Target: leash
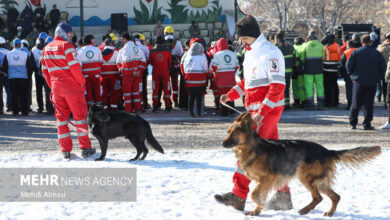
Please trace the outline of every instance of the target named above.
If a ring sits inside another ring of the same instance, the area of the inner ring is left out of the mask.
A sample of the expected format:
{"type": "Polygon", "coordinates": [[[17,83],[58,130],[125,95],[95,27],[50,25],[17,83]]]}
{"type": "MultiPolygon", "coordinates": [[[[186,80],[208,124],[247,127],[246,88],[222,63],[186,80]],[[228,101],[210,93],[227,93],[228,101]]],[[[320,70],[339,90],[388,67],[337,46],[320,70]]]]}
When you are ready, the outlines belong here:
{"type": "Polygon", "coordinates": [[[221,104],[226,107],[237,112],[237,113],[241,114],[244,113],[231,106],[221,101],[220,102],[221,104]]]}
{"type": "MultiPolygon", "coordinates": [[[[221,104],[226,107],[237,112],[237,113],[241,114],[244,113],[231,106],[221,101],[220,102],[221,104]]],[[[259,129],[261,125],[261,124],[260,122],[257,126],[256,131],[257,134],[259,131],[259,129]]]]}
{"type": "Polygon", "coordinates": [[[75,127],[77,131],[78,128],[81,132],[89,133],[87,129],[77,127],[74,123],[69,120],[68,117],[67,117],[61,112],[52,98],[53,94],[53,92],[51,92],[50,95],[50,100],[57,111],[64,117],[66,121],[74,127],[75,127]]]}

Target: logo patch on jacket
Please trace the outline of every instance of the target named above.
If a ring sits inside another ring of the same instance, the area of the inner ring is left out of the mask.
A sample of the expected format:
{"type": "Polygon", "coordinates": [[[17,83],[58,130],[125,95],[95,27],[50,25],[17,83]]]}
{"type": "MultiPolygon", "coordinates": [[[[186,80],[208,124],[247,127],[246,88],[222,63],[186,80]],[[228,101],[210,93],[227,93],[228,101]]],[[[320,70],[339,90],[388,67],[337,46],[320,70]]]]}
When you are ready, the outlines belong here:
{"type": "Polygon", "coordinates": [[[279,60],[277,59],[269,59],[269,68],[270,72],[279,72],[279,60]]]}
{"type": "Polygon", "coordinates": [[[86,57],[89,58],[93,58],[94,56],[94,52],[92,51],[87,51],[86,53],[86,57]]]}
{"type": "Polygon", "coordinates": [[[232,59],[231,58],[229,55],[225,55],[224,58],[224,59],[226,63],[230,63],[232,59]]]}

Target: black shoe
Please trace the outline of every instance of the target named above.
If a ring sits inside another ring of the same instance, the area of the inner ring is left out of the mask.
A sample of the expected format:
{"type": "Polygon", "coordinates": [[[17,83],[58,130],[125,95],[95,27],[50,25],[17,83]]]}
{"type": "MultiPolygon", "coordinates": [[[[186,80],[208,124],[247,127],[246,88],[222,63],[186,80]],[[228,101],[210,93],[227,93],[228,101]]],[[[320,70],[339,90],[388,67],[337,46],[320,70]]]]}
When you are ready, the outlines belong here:
{"type": "Polygon", "coordinates": [[[37,112],[40,113],[44,112],[43,111],[43,109],[42,108],[38,108],[37,112]]]}
{"type": "Polygon", "coordinates": [[[82,149],[82,157],[85,158],[86,158],[96,153],[96,149],[94,148],[91,148],[87,149],[82,149]]]}
{"type": "Polygon", "coordinates": [[[29,116],[29,112],[22,112],[22,115],[25,116],[29,116]]]}
{"type": "Polygon", "coordinates": [[[231,192],[224,194],[217,194],[214,196],[217,201],[225,205],[234,207],[236,209],[240,211],[244,211],[246,199],[241,198],[237,196],[231,192]]]}
{"type": "Polygon", "coordinates": [[[9,108],[7,108],[6,112],[10,112],[13,111],[9,108]]]}
{"type": "Polygon", "coordinates": [[[364,126],[364,130],[375,130],[375,127],[374,127],[370,125],[366,126],[364,126]]]}
{"type": "Polygon", "coordinates": [[[356,125],[349,125],[349,128],[353,130],[356,130],[356,125]]]}
{"type": "Polygon", "coordinates": [[[64,159],[70,159],[70,152],[64,151],[66,152],[62,152],[64,159]]]}
{"type": "Polygon", "coordinates": [[[4,114],[3,110],[0,110],[0,115],[4,114]]]}
{"type": "Polygon", "coordinates": [[[190,115],[192,118],[196,118],[195,117],[194,113],[190,113],[190,115]]]}
{"type": "Polygon", "coordinates": [[[291,108],[291,106],[289,105],[285,105],[284,110],[290,110],[291,108]]]}
{"type": "Polygon", "coordinates": [[[172,109],[172,107],[166,107],[165,112],[167,113],[171,111],[172,109]]]}
{"type": "Polygon", "coordinates": [[[177,109],[179,106],[178,101],[174,101],[174,105],[177,109]]]}
{"type": "Polygon", "coordinates": [[[153,108],[152,112],[156,113],[158,109],[157,107],[153,107],[153,108]]]}

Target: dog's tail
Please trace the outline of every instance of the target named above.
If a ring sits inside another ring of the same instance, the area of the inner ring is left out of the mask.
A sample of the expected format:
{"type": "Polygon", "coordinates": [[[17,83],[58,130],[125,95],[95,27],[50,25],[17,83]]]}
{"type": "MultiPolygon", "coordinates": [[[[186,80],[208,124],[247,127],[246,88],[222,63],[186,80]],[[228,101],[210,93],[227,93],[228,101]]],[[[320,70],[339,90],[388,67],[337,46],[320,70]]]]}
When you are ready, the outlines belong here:
{"type": "Polygon", "coordinates": [[[152,131],[150,126],[149,124],[148,129],[146,136],[147,142],[157,151],[163,154],[164,154],[164,150],[163,149],[159,143],[155,138],[152,133],[152,131]]]}
{"type": "Polygon", "coordinates": [[[371,161],[381,154],[381,149],[378,145],[373,147],[359,147],[347,150],[336,151],[338,161],[352,169],[356,169],[362,167],[363,163],[371,161]]]}

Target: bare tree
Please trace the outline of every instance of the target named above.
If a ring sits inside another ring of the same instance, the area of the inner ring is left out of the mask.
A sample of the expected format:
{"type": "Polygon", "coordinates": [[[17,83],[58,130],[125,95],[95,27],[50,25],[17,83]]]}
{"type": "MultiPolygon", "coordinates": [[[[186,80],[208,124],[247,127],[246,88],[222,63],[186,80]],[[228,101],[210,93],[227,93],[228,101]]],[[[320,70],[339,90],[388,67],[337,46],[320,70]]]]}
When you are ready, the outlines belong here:
{"type": "Polygon", "coordinates": [[[289,23],[290,10],[292,3],[296,0],[242,0],[238,2],[242,8],[250,14],[255,15],[261,15],[262,17],[266,17],[266,20],[271,23],[272,26],[276,27],[281,30],[285,30],[289,29],[290,21],[289,23]],[[267,19],[269,18],[278,18],[277,22],[275,22],[275,19],[267,19]]]}

